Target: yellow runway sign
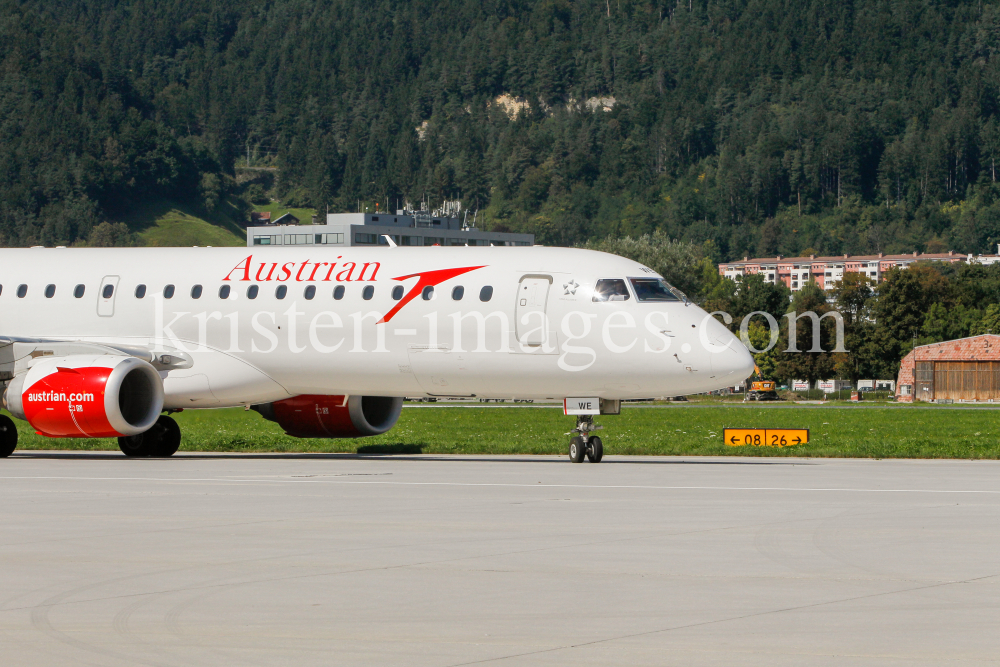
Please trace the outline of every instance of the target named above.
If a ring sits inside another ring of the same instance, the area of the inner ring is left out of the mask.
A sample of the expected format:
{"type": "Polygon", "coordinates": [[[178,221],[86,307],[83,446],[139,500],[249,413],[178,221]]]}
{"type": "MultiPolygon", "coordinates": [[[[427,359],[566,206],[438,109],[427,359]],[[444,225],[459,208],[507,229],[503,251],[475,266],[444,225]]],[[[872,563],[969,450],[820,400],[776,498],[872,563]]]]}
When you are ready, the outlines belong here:
{"type": "Polygon", "coordinates": [[[733,428],[724,428],[724,443],[730,446],[764,446],[779,447],[794,446],[808,443],[809,435],[809,429],[786,429],[752,428],[747,429],[733,428]]]}

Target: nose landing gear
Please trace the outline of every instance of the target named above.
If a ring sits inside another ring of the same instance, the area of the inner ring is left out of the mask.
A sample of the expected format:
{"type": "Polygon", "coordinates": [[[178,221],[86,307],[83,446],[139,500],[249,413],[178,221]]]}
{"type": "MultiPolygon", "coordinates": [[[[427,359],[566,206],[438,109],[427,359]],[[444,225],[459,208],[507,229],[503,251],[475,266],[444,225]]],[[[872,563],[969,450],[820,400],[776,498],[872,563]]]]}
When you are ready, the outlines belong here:
{"type": "Polygon", "coordinates": [[[581,463],[585,456],[591,463],[599,463],[603,457],[603,443],[600,437],[589,434],[594,431],[603,429],[603,426],[594,424],[592,415],[578,415],[576,427],[567,434],[572,436],[569,446],[569,459],[575,463],[581,463]]]}

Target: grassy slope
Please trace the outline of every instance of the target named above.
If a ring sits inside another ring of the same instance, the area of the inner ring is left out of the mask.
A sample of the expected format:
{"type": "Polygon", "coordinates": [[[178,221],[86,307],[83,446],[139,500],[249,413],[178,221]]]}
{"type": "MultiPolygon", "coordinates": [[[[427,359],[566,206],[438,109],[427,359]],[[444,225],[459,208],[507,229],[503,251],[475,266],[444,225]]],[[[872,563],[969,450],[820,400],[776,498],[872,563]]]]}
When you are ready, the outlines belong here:
{"type": "Polygon", "coordinates": [[[147,246],[246,246],[246,233],[235,220],[238,216],[235,208],[225,200],[216,213],[208,217],[186,206],[167,200],[137,205],[125,221],[147,246]]]}
{"type": "MultiPolygon", "coordinates": [[[[168,246],[179,247],[202,246],[244,246],[246,242],[246,232],[239,222],[242,217],[230,201],[224,201],[217,211],[209,216],[188,206],[167,200],[136,205],[125,221],[147,246],[168,246]]],[[[263,206],[254,206],[255,210],[272,212],[273,220],[287,211],[298,217],[302,223],[308,224],[316,211],[312,209],[288,209],[276,203],[263,206]]]]}
{"type": "MultiPolygon", "coordinates": [[[[1000,458],[1000,411],[922,407],[795,407],[767,408],[670,406],[665,408],[626,408],[621,415],[600,417],[607,454],[795,456],[890,458],[1000,458]],[[805,427],[811,429],[810,444],[782,449],[723,446],[722,427],[805,427]]],[[[556,409],[532,408],[478,408],[406,407],[396,428],[382,436],[357,440],[302,440],[284,436],[279,428],[254,413],[237,409],[188,411],[176,416],[185,435],[181,449],[220,451],[271,451],[468,454],[563,454],[573,420],[556,409]]],[[[21,438],[19,447],[26,449],[118,449],[115,440],[54,440],[35,435],[24,422],[17,421],[21,438]]]]}

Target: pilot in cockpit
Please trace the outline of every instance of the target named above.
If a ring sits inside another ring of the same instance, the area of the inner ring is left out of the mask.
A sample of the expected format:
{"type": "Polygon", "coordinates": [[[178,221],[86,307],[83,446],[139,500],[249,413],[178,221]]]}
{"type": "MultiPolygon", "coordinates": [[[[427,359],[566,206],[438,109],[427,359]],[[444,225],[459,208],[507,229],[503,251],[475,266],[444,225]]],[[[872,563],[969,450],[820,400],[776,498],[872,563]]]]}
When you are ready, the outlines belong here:
{"type": "Polygon", "coordinates": [[[630,296],[624,280],[618,279],[604,279],[598,281],[595,287],[593,301],[623,301],[628,300],[630,296]]]}

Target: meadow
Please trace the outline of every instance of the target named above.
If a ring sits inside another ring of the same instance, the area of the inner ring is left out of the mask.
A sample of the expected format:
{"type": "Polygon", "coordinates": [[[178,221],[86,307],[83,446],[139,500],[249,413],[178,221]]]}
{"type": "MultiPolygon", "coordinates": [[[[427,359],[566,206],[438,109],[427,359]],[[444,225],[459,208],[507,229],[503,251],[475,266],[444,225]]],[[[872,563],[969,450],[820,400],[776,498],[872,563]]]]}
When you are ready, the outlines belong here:
{"type": "MultiPolygon", "coordinates": [[[[606,455],[716,455],[890,458],[1000,458],[1000,410],[937,406],[789,405],[754,406],[674,404],[654,407],[626,406],[619,416],[603,416],[595,420],[605,428],[598,433],[604,440],[606,455]],[[722,441],[723,427],[810,428],[809,444],[783,448],[726,446],[722,441]]],[[[565,454],[569,431],[575,420],[553,407],[453,407],[407,404],[396,427],[382,436],[350,440],[299,439],[286,436],[278,426],[242,409],[194,410],[174,415],[183,431],[182,451],[245,452],[330,452],[368,454],[565,454]]],[[[117,450],[116,440],[51,439],[36,435],[27,423],[17,420],[21,449],[117,450]]]]}
{"type": "Polygon", "coordinates": [[[123,220],[136,235],[140,245],[166,247],[217,246],[245,246],[246,235],[239,223],[244,217],[237,202],[231,196],[222,200],[211,215],[188,204],[166,199],[136,203],[123,220]]]}

